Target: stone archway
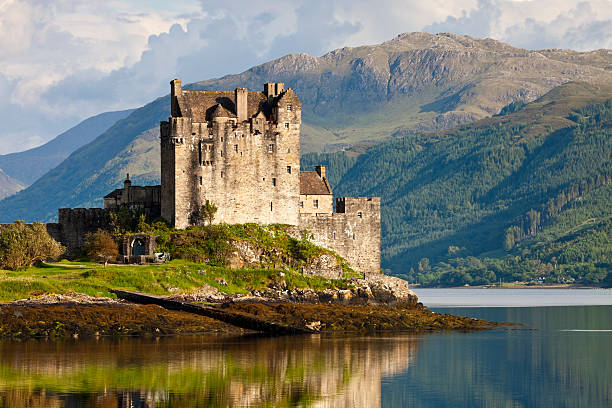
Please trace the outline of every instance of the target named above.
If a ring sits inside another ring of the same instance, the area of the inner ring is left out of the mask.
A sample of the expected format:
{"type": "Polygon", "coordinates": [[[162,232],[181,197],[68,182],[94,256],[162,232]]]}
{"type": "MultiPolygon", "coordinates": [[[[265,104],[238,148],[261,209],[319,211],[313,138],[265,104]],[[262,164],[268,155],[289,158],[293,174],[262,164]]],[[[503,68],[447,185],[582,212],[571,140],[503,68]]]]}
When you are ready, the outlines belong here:
{"type": "Polygon", "coordinates": [[[131,244],[131,255],[136,256],[147,255],[146,247],[144,239],[139,237],[135,237],[137,238],[134,238],[131,244]]]}

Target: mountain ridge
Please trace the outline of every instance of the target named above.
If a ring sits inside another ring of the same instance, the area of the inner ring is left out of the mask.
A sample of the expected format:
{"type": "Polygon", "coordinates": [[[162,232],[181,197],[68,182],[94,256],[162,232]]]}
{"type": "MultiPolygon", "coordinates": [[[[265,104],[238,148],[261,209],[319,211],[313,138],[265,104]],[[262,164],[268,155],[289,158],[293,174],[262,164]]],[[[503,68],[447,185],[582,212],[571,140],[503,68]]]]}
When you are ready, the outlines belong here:
{"type": "MultiPolygon", "coordinates": [[[[566,55],[558,51],[546,51],[560,58],[595,59],[598,66],[583,66],[550,59],[534,51],[522,50],[494,40],[480,40],[465,36],[409,33],[397,37],[383,44],[334,50],[321,57],[312,57],[305,54],[292,54],[252,68],[240,74],[186,85],[184,89],[232,89],[239,86],[259,90],[268,81],[286,81],[286,87],[293,87],[303,101],[303,152],[344,149],[365,143],[373,144],[386,139],[441,129],[480,119],[500,111],[504,104],[517,100],[528,101],[540,96],[557,84],[581,78],[594,82],[603,78],[605,83],[612,83],[612,72],[600,67],[612,62],[612,55],[581,53],[566,55]],[[380,82],[376,78],[384,78],[393,71],[393,80],[380,82]],[[537,73],[544,67],[552,67],[548,75],[537,73]],[[497,77],[503,78],[494,87],[490,83],[497,77]],[[508,76],[517,71],[521,74],[515,77],[508,76]],[[411,75],[419,67],[419,75],[411,75]]],[[[93,141],[77,149],[65,160],[26,189],[0,202],[0,221],[10,222],[17,218],[46,221],[55,219],[59,207],[102,206],[101,197],[118,186],[128,171],[136,183],[159,183],[159,122],[168,118],[170,99],[166,96],[149,103],[117,122],[93,141]]]]}
{"type": "Polygon", "coordinates": [[[76,149],[90,142],[96,137],[105,131],[118,120],[123,119],[131,113],[133,109],[121,111],[105,112],[86,119],[42,145],[25,151],[0,155],[0,168],[8,175],[22,184],[28,185],[60,163],[76,149]]]}

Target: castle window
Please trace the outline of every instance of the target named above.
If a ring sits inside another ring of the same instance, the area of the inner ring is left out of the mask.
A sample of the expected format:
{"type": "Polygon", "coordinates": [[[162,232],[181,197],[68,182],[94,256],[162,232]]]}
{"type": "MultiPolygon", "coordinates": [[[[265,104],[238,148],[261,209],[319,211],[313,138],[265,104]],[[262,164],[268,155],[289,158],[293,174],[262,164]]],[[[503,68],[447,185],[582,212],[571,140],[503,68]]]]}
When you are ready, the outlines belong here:
{"type": "MultiPolygon", "coordinates": [[[[222,138],[221,136],[220,141],[223,142],[224,140],[223,136],[222,138]]],[[[212,133],[211,132],[211,134],[212,134],[212,133]]]]}
{"type": "Polygon", "coordinates": [[[291,174],[291,166],[287,166],[287,173],[290,174],[291,174]]]}
{"type": "Polygon", "coordinates": [[[238,146],[236,143],[234,146],[234,151],[237,152],[238,152],[238,146]]]}
{"type": "Polygon", "coordinates": [[[287,105],[287,110],[288,112],[292,111],[292,105],[290,104],[287,105]]]}
{"type": "Polygon", "coordinates": [[[268,147],[268,153],[273,153],[274,151],[274,144],[269,144],[268,147]]]}
{"type": "Polygon", "coordinates": [[[199,178],[199,182],[201,186],[203,184],[203,180],[201,175],[199,178]]]}
{"type": "Polygon", "coordinates": [[[315,208],[319,208],[319,202],[316,198],[314,201],[313,199],[313,207],[315,208]]]}
{"type": "Polygon", "coordinates": [[[272,182],[273,186],[276,186],[277,182],[276,184],[276,178],[272,178],[272,182]]]}
{"type": "Polygon", "coordinates": [[[299,207],[302,208],[304,208],[304,202],[302,201],[299,202],[299,207]]]}
{"type": "Polygon", "coordinates": [[[220,150],[220,156],[224,157],[223,156],[223,150],[220,150]]]}
{"type": "Polygon", "coordinates": [[[224,172],[223,169],[220,173],[221,178],[225,177],[224,176],[224,172]]]}
{"type": "Polygon", "coordinates": [[[287,122],[286,121],[284,125],[285,129],[289,129],[289,123],[287,122]]]}
{"type": "Polygon", "coordinates": [[[362,218],[362,212],[358,212],[357,214],[359,218],[362,218]]]}
{"type": "Polygon", "coordinates": [[[273,204],[274,203],[270,202],[270,211],[274,210],[273,209],[273,204]]]}

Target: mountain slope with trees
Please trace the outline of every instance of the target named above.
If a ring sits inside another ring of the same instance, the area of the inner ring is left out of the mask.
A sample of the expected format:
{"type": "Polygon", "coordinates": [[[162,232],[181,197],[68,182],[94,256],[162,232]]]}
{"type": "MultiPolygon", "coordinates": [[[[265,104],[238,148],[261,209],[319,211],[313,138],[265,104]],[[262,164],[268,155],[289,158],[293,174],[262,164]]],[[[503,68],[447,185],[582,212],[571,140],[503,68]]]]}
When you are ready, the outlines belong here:
{"type": "Polygon", "coordinates": [[[334,169],[334,165],[351,159],[345,152],[319,157],[304,156],[305,167],[322,158],[330,167],[330,174],[337,178],[335,195],[373,195],[382,197],[383,264],[395,273],[422,283],[457,284],[494,282],[498,280],[531,280],[543,275],[558,281],[600,282],[612,268],[612,247],[610,235],[612,164],[612,86],[571,83],[555,89],[531,104],[505,109],[506,113],[449,131],[426,135],[409,136],[374,146],[356,159],[353,167],[334,169]]]}

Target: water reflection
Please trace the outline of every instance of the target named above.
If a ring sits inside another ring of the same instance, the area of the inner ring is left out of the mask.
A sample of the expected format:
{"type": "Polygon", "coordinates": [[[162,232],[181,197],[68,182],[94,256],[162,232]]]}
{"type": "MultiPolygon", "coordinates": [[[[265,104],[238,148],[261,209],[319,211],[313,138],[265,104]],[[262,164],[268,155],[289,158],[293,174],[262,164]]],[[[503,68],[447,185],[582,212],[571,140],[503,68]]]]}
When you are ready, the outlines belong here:
{"type": "Polygon", "coordinates": [[[381,406],[381,380],[407,371],[416,354],[418,341],[414,336],[374,337],[337,337],[319,336],[266,338],[258,337],[242,337],[236,338],[192,336],[152,339],[137,339],[133,338],[59,342],[45,341],[5,342],[0,345],[0,407],[61,407],[65,406],[136,407],[265,406],[372,407],[381,406]]]}
{"type": "Polygon", "coordinates": [[[447,332],[417,336],[401,335],[358,337],[344,336],[242,337],[235,338],[202,336],[149,339],[126,338],[58,342],[38,341],[0,343],[0,407],[184,407],[267,406],[362,407],[612,407],[612,331],[612,306],[585,306],[581,307],[468,308],[446,309],[438,311],[500,321],[523,322],[529,326],[469,333],[447,332]]]}

